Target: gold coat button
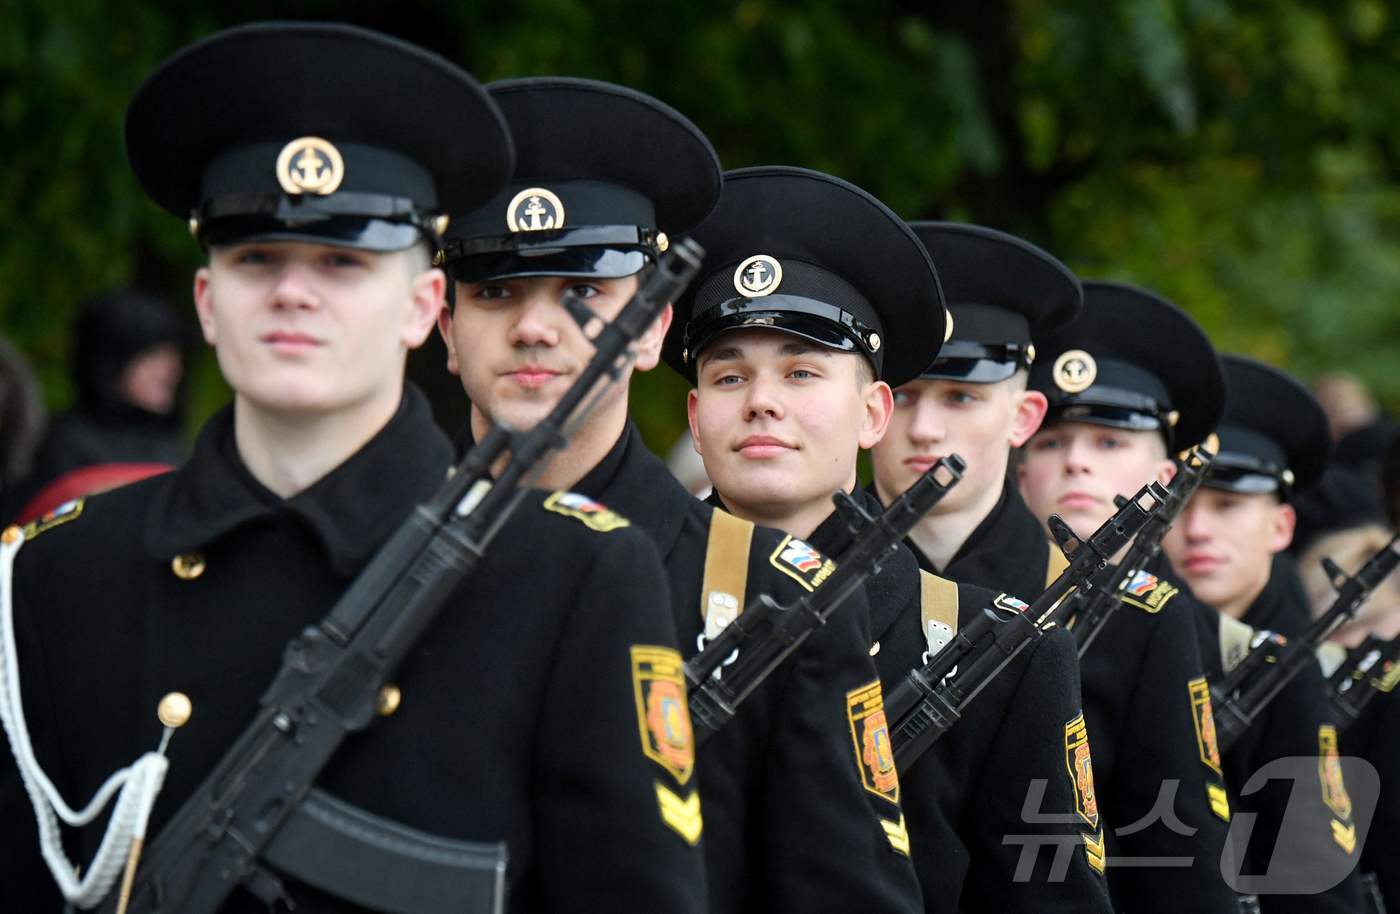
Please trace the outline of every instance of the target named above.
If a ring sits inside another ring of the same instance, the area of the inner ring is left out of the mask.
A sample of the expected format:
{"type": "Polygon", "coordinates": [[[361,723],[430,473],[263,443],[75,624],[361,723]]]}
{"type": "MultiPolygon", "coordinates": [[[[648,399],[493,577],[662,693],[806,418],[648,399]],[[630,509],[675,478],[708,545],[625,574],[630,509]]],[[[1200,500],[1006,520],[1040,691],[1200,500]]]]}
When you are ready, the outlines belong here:
{"type": "Polygon", "coordinates": [[[188,696],[180,692],[172,692],[164,696],[158,705],[157,716],[163,726],[174,729],[183,726],[189,719],[192,713],[192,704],[188,696]]]}
{"type": "Polygon", "coordinates": [[[179,554],[172,559],[171,566],[173,573],[182,580],[193,580],[198,578],[205,572],[206,564],[204,557],[196,552],[179,554]]]}
{"type": "Polygon", "coordinates": [[[388,717],[395,713],[401,703],[402,695],[398,686],[392,683],[388,683],[379,690],[377,705],[377,711],[380,716],[388,717]]]}

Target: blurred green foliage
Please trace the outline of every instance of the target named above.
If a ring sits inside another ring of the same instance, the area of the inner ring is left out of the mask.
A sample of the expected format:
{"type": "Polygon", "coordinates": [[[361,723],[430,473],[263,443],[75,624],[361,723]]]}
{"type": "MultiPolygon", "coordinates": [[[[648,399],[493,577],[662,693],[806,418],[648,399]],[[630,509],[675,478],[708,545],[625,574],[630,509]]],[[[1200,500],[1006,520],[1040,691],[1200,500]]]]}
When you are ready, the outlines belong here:
{"type": "MultiPolygon", "coordinates": [[[[1400,396],[1400,22],[1384,0],[991,0],[938,3],[745,0],[710,4],[566,0],[411,0],[390,4],[208,0],[199,4],[0,1],[0,190],[8,211],[0,237],[0,327],[30,355],[57,407],[70,397],[65,360],[70,319],[84,296],[115,284],[140,283],[184,306],[199,253],[180,224],[144,200],[125,164],[121,128],[125,103],[151,67],[177,47],[220,27],[259,18],[345,19],[394,33],[458,60],[482,79],[557,72],[614,80],[655,94],[691,116],[710,136],[728,167],[781,161],[822,169],[856,181],[907,217],[963,219],[1018,232],[1060,256],[1085,276],[1134,280],[1172,297],[1202,321],[1222,349],[1249,352],[1307,375],[1329,366],[1355,370],[1394,410],[1400,396]]],[[[663,447],[684,427],[683,383],[662,369],[637,381],[636,411],[652,446],[663,447]]],[[[228,396],[209,357],[197,367],[193,424],[228,396]]],[[[415,358],[415,377],[441,382],[440,352],[415,358]]],[[[461,407],[450,383],[436,385],[445,422],[461,407]]]]}

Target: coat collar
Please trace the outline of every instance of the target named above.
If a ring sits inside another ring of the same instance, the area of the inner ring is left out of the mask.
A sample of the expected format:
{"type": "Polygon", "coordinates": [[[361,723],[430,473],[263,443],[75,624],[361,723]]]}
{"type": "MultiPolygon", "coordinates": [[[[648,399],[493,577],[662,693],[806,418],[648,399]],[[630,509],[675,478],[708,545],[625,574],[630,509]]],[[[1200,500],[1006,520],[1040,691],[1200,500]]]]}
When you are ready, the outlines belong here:
{"type": "MultiPolygon", "coordinates": [[[[629,419],[618,440],[603,458],[572,487],[574,491],[599,501],[646,532],[660,552],[663,562],[667,561],[680,535],[685,518],[698,502],[680,483],[662,460],[648,449],[637,426],[629,419]]],[[[454,440],[459,457],[475,443],[469,419],[454,440]]]]}
{"type": "Polygon", "coordinates": [[[323,543],[332,566],[339,574],[354,574],[392,533],[416,503],[426,500],[440,485],[451,462],[451,444],[433,422],[425,397],[415,388],[407,385],[399,408],[389,423],[357,452],[310,487],[284,500],[254,479],[239,456],[235,442],[232,404],[222,409],[202,428],[189,461],[173,474],[171,485],[162,488],[153,501],[144,536],[145,549],[153,558],[167,559],[176,554],[199,550],[249,524],[278,515],[289,515],[300,521],[323,543]]]}
{"type": "Polygon", "coordinates": [[[644,530],[658,548],[664,561],[668,559],[680,536],[685,519],[699,502],[675,477],[665,463],[648,449],[637,426],[630,419],[618,441],[605,457],[579,481],[575,488],[581,493],[598,500],[644,530]]]}

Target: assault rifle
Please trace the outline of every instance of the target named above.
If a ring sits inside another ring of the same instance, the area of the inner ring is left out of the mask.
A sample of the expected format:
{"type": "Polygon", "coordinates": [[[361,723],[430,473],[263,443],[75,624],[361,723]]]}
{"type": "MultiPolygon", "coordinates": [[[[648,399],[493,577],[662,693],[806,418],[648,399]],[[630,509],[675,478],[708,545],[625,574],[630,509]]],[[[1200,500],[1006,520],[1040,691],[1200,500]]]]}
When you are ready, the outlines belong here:
{"type": "Polygon", "coordinates": [[[1176,459],[1176,473],[1167,487],[1167,499],[1148,521],[1138,534],[1121,562],[1104,570],[1102,579],[1091,592],[1080,591],[1066,601],[1065,617],[1075,620],[1072,629],[1082,658],[1110,616],[1121,604],[1121,591],[1130,582],[1130,576],[1148,567],[1160,552],[1162,539],[1203,481],[1214,458],[1213,453],[1198,445],[1176,459]]]}
{"type": "Polygon", "coordinates": [[[938,461],[879,515],[872,517],[849,495],[841,491],[832,497],[838,509],[849,519],[855,537],[830,576],[810,593],[787,605],[779,605],[769,594],[761,594],[712,641],[686,663],[690,712],[697,746],[702,744],[734,716],[739,705],[818,627],[873,574],[912,529],[962,477],[966,464],[956,453],[938,461]],[[737,650],[737,658],[718,675],[713,675],[737,650]]]}
{"type": "MultiPolygon", "coordinates": [[[[471,572],[526,493],[524,486],[551,453],[565,445],[574,423],[598,402],[594,392],[616,382],[632,357],[631,345],[697,273],[703,251],[691,241],[675,243],[612,322],[602,322],[578,297],[566,297],[565,307],[585,332],[597,321],[593,358],[548,416],[527,433],[497,425],[458,463],[449,479],[427,503],[419,506],[380,549],[318,626],[309,626],[287,646],[281,668],[263,696],[257,716],[154,841],[129,895],[130,911],[140,914],[213,914],[240,883],[268,906],[288,900],[274,868],[366,907],[379,909],[402,903],[391,895],[396,885],[416,901],[415,910],[501,910],[505,846],[451,841],[412,830],[353,808],[313,787],[319,774],[347,737],[372,723],[381,688],[465,576],[471,572]],[[369,854],[396,859],[392,866],[356,867],[369,854]]],[[[109,914],[127,909],[126,885],[117,898],[108,898],[102,909],[109,914]]]]}
{"type": "Polygon", "coordinates": [[[1059,619],[1058,605],[1072,589],[1093,590],[1093,577],[1108,565],[1113,555],[1129,543],[1161,508],[1168,495],[1156,482],[1143,487],[1087,540],[1080,539],[1056,514],[1050,517],[1048,527],[1070,564],[1029,607],[1003,594],[991,606],[983,608],[969,625],[963,626],[920,668],[910,671],[884,702],[898,771],[903,775],[961,716],[964,709],[1026,645],[1059,619]]]}
{"type": "Polygon", "coordinates": [[[1344,661],[1329,677],[1327,687],[1330,702],[1337,714],[1339,730],[1344,730],[1357,720],[1365,708],[1378,693],[1385,690],[1387,682],[1392,685],[1396,675],[1395,666],[1400,657],[1400,636],[1387,641],[1370,634],[1363,642],[1348,652],[1344,661]]]}
{"type": "Polygon", "coordinates": [[[1370,594],[1400,563],[1400,533],[1369,558],[1355,576],[1349,576],[1329,559],[1323,559],[1323,565],[1338,593],[1330,608],[1294,640],[1264,633],[1265,637],[1256,637],[1249,654],[1211,689],[1218,743],[1221,752],[1228,750],[1253,723],[1259,714],[1300,671],[1315,661],[1314,652],[1340,625],[1353,616],[1370,594]]]}

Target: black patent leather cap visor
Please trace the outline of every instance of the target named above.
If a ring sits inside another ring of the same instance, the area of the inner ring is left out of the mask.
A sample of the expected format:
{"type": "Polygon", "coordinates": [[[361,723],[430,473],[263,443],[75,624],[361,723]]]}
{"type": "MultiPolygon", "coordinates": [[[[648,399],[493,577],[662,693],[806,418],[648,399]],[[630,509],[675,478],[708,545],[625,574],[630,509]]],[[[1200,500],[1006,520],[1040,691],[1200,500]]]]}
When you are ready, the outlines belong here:
{"type": "Polygon", "coordinates": [[[776,330],[800,337],[832,350],[857,353],[871,361],[877,378],[882,370],[880,353],[871,354],[860,341],[873,332],[884,336],[880,325],[871,326],[838,307],[803,296],[775,294],[758,299],[737,298],[726,301],[705,311],[688,325],[685,340],[685,361],[695,367],[704,351],[726,333],[745,329],[776,330]]]}
{"type": "Polygon", "coordinates": [[[1230,459],[1230,455],[1221,454],[1213,461],[1209,471],[1202,483],[1204,487],[1242,494],[1278,494],[1282,497],[1288,497],[1288,489],[1281,479],[1277,468],[1267,468],[1251,460],[1235,461],[1230,459]],[[1228,462],[1222,463],[1222,458],[1228,462]]]}
{"type": "Polygon", "coordinates": [[[1124,406],[1084,402],[1074,402],[1050,407],[1043,426],[1047,428],[1059,422],[1081,422],[1132,431],[1165,431],[1163,422],[1155,413],[1124,406]]]}
{"type": "Polygon", "coordinates": [[[926,380],[946,380],[982,384],[998,383],[1013,377],[1018,369],[1018,364],[979,358],[955,358],[941,358],[922,373],[919,379],[926,380]]]}
{"type": "Polygon", "coordinates": [[[983,384],[997,383],[1012,378],[1021,367],[1029,367],[1030,362],[1027,345],[1014,343],[990,345],[964,340],[954,339],[944,343],[938,358],[921,373],[920,379],[947,380],[983,384]]]}
{"type": "Polygon", "coordinates": [[[480,282],[490,280],[551,276],[585,278],[614,279],[635,275],[647,265],[650,259],[642,250],[588,247],[536,247],[482,254],[448,262],[446,269],[450,277],[457,282],[480,282]]]}
{"type": "Polygon", "coordinates": [[[262,214],[226,217],[207,224],[200,233],[200,242],[208,247],[215,247],[257,242],[296,241],[384,253],[406,250],[427,237],[416,224],[363,217],[329,216],[289,223],[274,216],[262,214]]]}

